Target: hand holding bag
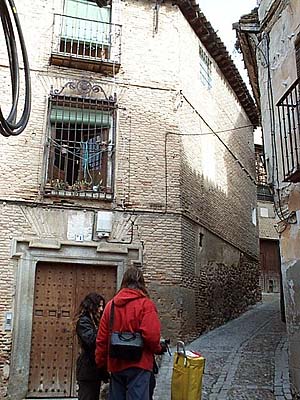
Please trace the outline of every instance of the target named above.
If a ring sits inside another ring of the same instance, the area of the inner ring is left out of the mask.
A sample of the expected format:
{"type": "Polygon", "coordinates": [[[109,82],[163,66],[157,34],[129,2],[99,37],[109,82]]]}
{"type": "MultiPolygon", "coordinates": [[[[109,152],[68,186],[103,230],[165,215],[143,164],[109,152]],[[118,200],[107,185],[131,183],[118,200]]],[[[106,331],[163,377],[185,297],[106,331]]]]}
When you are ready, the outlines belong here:
{"type": "Polygon", "coordinates": [[[114,301],[112,301],[111,309],[110,314],[110,339],[109,354],[111,358],[133,361],[139,361],[142,355],[143,349],[143,338],[139,332],[112,332],[113,323],[114,317],[114,301]]]}

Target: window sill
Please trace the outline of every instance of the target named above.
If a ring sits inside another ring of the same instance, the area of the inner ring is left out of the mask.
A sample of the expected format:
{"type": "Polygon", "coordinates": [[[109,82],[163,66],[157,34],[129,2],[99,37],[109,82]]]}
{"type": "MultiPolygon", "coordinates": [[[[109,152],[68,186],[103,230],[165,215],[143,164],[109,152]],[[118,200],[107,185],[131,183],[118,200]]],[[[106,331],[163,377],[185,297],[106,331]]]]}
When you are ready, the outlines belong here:
{"type": "Polygon", "coordinates": [[[50,59],[50,65],[54,65],[58,66],[78,69],[102,73],[109,75],[114,75],[119,72],[120,64],[109,60],[103,59],[102,60],[98,59],[94,59],[90,57],[82,55],[77,55],[61,53],[52,53],[50,59]]]}
{"type": "Polygon", "coordinates": [[[73,198],[81,199],[98,200],[103,200],[112,201],[113,199],[113,195],[114,194],[105,192],[83,191],[72,191],[56,189],[46,188],[44,190],[44,196],[47,197],[73,198]]]}

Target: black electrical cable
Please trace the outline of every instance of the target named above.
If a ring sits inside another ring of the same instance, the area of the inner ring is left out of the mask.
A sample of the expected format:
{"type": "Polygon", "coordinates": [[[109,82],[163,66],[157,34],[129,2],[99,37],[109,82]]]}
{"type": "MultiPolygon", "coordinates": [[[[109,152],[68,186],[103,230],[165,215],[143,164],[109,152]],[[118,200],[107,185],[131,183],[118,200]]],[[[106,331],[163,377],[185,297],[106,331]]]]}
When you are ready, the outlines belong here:
{"type": "MultiPolygon", "coordinates": [[[[272,152],[272,183],[276,182],[275,181],[275,171],[276,173],[276,179],[277,189],[276,189],[278,201],[278,209],[275,201],[274,204],[275,212],[280,220],[285,220],[285,218],[281,202],[280,193],[279,167],[277,149],[275,131],[276,122],[274,106],[274,100],[272,78],[270,60],[270,38],[268,33],[266,37],[267,43],[267,72],[268,76],[267,89],[268,102],[269,106],[270,122],[271,144],[272,152]]],[[[274,191],[274,188],[271,189],[274,191]]]]}
{"type": "MultiPolygon", "coordinates": [[[[263,67],[267,69],[267,98],[269,109],[269,115],[270,127],[271,139],[272,161],[272,184],[268,185],[274,197],[275,195],[274,185],[275,179],[275,168],[276,170],[277,195],[278,203],[278,208],[274,198],[274,209],[276,214],[280,221],[287,221],[284,215],[280,197],[279,167],[278,162],[277,145],[276,147],[275,129],[276,123],[275,118],[273,89],[271,69],[270,60],[270,39],[269,34],[265,34],[267,35],[261,40],[266,40],[267,45],[266,50],[266,55],[264,52],[253,40],[253,43],[255,48],[256,56],[258,50],[263,57],[264,61],[263,67]]],[[[264,159],[265,157],[265,149],[264,151],[264,159]]]]}
{"type": "Polygon", "coordinates": [[[109,4],[109,0],[95,0],[96,4],[101,8],[105,7],[109,4]]]}
{"type": "Polygon", "coordinates": [[[12,96],[12,106],[7,118],[4,117],[0,106],[0,134],[6,137],[19,135],[25,128],[29,119],[31,107],[31,94],[30,71],[27,53],[24,39],[15,5],[13,0],[8,0],[8,4],[6,0],[0,0],[0,13],[6,44],[9,59],[11,80],[12,96]],[[19,63],[15,33],[8,6],[9,3],[16,26],[23,58],[25,82],[25,95],[23,111],[19,121],[16,122],[17,118],[17,112],[20,90],[20,84],[19,63]]]}

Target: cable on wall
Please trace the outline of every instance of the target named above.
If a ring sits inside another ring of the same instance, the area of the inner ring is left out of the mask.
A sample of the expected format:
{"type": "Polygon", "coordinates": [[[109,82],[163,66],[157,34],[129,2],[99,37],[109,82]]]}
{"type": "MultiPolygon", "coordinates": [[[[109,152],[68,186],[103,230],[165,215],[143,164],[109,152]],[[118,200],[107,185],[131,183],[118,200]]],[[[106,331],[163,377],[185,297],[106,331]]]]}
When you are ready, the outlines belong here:
{"type": "MultiPolygon", "coordinates": [[[[191,103],[186,97],[185,95],[181,93],[183,98],[186,102],[193,110],[199,117],[209,129],[214,136],[218,139],[234,159],[247,176],[256,186],[256,180],[246,168],[239,159],[233,152],[225,142],[221,138],[218,134],[224,132],[229,131],[227,130],[217,131],[213,129],[205,119],[191,103]]],[[[230,131],[238,129],[241,129],[245,127],[248,127],[249,125],[245,125],[247,126],[234,128],[229,130],[230,131]]],[[[181,134],[184,136],[189,136],[189,134],[181,134]]],[[[195,134],[197,135],[201,135],[201,134],[195,134]]],[[[250,127],[253,126],[251,124],[250,127]]]]}
{"type": "MultiPolygon", "coordinates": [[[[270,39],[268,34],[266,34],[267,50],[266,61],[267,59],[267,97],[269,106],[270,120],[271,143],[272,153],[272,184],[276,179],[277,187],[277,191],[278,205],[278,209],[274,201],[274,207],[277,215],[280,220],[283,221],[286,219],[283,212],[280,196],[279,166],[278,160],[276,140],[275,133],[275,129],[276,121],[274,107],[274,97],[273,92],[272,77],[270,63],[270,39]]],[[[272,188],[274,193],[276,191],[272,188]]]]}
{"type": "Polygon", "coordinates": [[[262,44],[264,40],[266,44],[266,52],[264,52],[258,44],[252,39],[252,42],[255,48],[256,55],[256,59],[258,58],[257,54],[258,50],[263,58],[262,66],[267,69],[267,98],[269,110],[270,130],[271,138],[272,174],[271,178],[272,180],[272,184],[268,185],[274,197],[273,201],[274,209],[279,221],[274,227],[279,235],[283,233],[289,224],[294,224],[298,222],[294,211],[289,212],[287,216],[284,211],[280,195],[281,190],[280,187],[279,166],[278,155],[276,140],[276,120],[274,106],[274,98],[272,78],[270,58],[270,38],[269,33],[265,33],[261,42],[262,44]],[[278,207],[276,203],[275,195],[277,197],[278,207]],[[278,186],[275,188],[274,182],[278,186]]]}
{"type": "Polygon", "coordinates": [[[31,107],[31,94],[30,71],[28,58],[24,39],[20,23],[14,2],[13,0],[0,0],[0,13],[6,44],[8,55],[11,79],[12,97],[12,105],[8,117],[5,119],[0,106],[0,134],[6,137],[19,135],[25,128],[29,119],[31,107]],[[20,93],[20,82],[19,63],[16,39],[11,15],[12,14],[13,16],[18,35],[23,59],[25,82],[25,95],[23,111],[19,121],[17,121],[17,112],[20,93]],[[8,3],[11,10],[11,14],[8,7],[8,3]]]}

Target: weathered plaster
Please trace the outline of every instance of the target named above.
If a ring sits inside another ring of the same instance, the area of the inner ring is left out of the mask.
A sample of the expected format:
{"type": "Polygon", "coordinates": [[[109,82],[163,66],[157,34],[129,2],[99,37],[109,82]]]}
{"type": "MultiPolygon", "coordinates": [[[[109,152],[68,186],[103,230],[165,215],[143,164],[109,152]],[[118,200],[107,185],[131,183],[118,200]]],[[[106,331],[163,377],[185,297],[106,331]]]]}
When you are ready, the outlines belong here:
{"type": "Polygon", "coordinates": [[[285,294],[287,327],[289,338],[289,358],[290,372],[293,389],[296,393],[300,393],[300,260],[286,264],[285,275],[286,273],[286,281],[284,286],[285,294]]]}

